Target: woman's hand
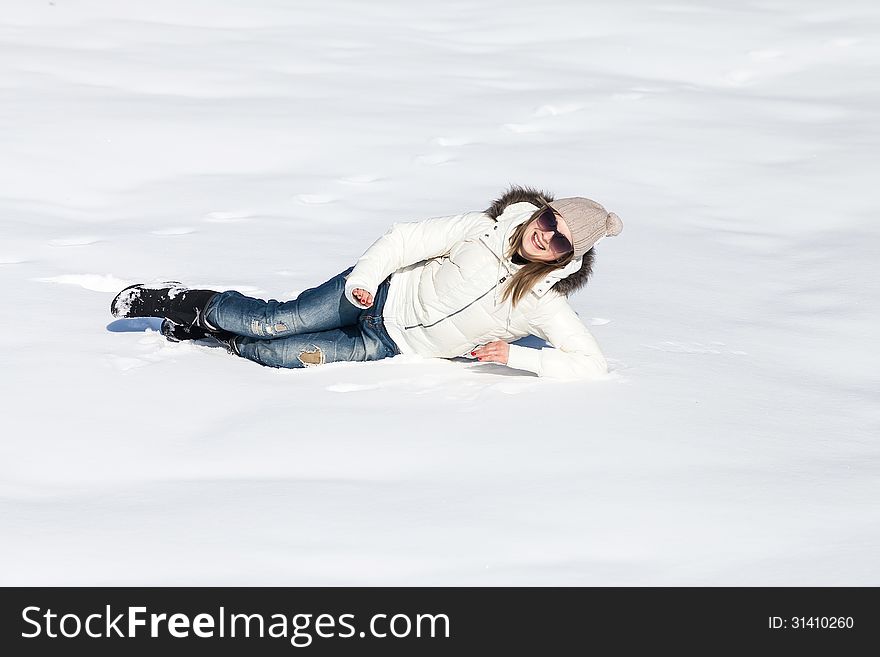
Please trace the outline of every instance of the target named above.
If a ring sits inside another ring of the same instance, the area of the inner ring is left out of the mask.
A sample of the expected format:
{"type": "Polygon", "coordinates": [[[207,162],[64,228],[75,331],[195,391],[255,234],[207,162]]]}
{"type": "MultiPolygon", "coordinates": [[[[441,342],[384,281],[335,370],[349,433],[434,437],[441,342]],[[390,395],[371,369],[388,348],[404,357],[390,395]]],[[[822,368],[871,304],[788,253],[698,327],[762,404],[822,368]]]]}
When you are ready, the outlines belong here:
{"type": "Polygon", "coordinates": [[[471,354],[477,357],[479,361],[495,362],[507,365],[509,354],[509,344],[503,341],[494,341],[476,348],[471,354]]]}
{"type": "Polygon", "coordinates": [[[363,307],[368,308],[372,306],[373,302],[373,297],[370,293],[365,290],[358,288],[352,290],[353,295],[363,307]]]}

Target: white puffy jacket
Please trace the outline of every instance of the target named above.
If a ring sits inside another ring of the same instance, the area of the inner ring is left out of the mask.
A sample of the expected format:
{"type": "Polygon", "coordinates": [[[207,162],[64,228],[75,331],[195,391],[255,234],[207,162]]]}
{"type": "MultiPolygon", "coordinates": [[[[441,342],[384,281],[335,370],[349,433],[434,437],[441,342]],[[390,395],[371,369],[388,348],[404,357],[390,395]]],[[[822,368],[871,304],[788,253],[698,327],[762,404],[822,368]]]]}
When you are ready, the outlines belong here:
{"type": "Polygon", "coordinates": [[[448,358],[468,355],[475,347],[496,340],[510,342],[531,334],[548,341],[554,348],[535,349],[510,344],[508,366],[546,376],[564,378],[594,378],[607,373],[607,364],[594,338],[571,308],[564,296],[551,288],[555,282],[579,270],[582,259],[577,259],[562,269],[554,270],[514,307],[509,299],[501,301],[504,284],[520,267],[505,256],[511,235],[517,226],[531,217],[536,207],[527,201],[509,204],[496,220],[482,212],[471,212],[410,223],[396,223],[363,254],[346,280],[346,295],[353,304],[362,307],[351,292],[357,287],[374,294],[383,280],[392,275],[383,314],[386,330],[403,354],[448,358]]]}

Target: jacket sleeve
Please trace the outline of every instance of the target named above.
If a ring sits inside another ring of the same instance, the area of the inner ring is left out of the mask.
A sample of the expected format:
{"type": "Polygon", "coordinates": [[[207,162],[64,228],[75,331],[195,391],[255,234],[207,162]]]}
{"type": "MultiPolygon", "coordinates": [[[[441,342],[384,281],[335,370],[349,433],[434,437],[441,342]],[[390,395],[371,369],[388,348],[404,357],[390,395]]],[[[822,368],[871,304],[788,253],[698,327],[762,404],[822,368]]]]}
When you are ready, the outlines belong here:
{"type": "Polygon", "coordinates": [[[345,294],[349,301],[358,307],[363,307],[351,293],[356,288],[361,288],[374,295],[382,281],[396,270],[421,261],[447,254],[455,244],[479,229],[480,219],[486,216],[481,212],[468,212],[455,215],[433,218],[416,222],[396,223],[381,237],[373,243],[359,259],[346,279],[345,294]]]}
{"type": "Polygon", "coordinates": [[[540,376],[569,379],[591,379],[600,378],[608,372],[606,361],[595,339],[570,306],[564,297],[558,295],[529,320],[532,333],[549,342],[554,348],[534,349],[517,345],[510,345],[508,360],[508,366],[534,372],[540,376]]]}

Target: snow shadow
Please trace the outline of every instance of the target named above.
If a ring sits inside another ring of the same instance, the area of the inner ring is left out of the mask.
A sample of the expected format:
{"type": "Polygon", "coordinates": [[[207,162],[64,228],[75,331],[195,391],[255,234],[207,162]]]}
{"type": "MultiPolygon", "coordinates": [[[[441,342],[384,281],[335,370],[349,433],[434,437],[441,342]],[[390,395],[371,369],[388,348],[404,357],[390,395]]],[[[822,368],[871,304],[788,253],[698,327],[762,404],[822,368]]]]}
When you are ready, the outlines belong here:
{"type": "Polygon", "coordinates": [[[116,320],[107,325],[107,330],[111,332],[143,332],[148,329],[159,332],[163,320],[160,318],[125,318],[116,320]]]}

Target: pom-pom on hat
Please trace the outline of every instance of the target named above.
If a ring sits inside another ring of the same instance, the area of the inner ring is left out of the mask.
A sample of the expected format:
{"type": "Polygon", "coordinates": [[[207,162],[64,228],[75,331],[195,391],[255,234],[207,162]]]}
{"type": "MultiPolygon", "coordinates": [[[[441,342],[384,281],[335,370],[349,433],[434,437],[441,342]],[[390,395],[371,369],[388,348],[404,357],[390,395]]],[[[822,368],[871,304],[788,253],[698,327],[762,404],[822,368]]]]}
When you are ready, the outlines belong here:
{"type": "Polygon", "coordinates": [[[590,199],[581,197],[570,197],[552,201],[548,204],[559,213],[572,233],[572,240],[574,248],[574,258],[579,258],[593,247],[596,242],[607,236],[616,236],[622,231],[623,223],[619,216],[613,212],[609,213],[602,205],[590,199]]]}

